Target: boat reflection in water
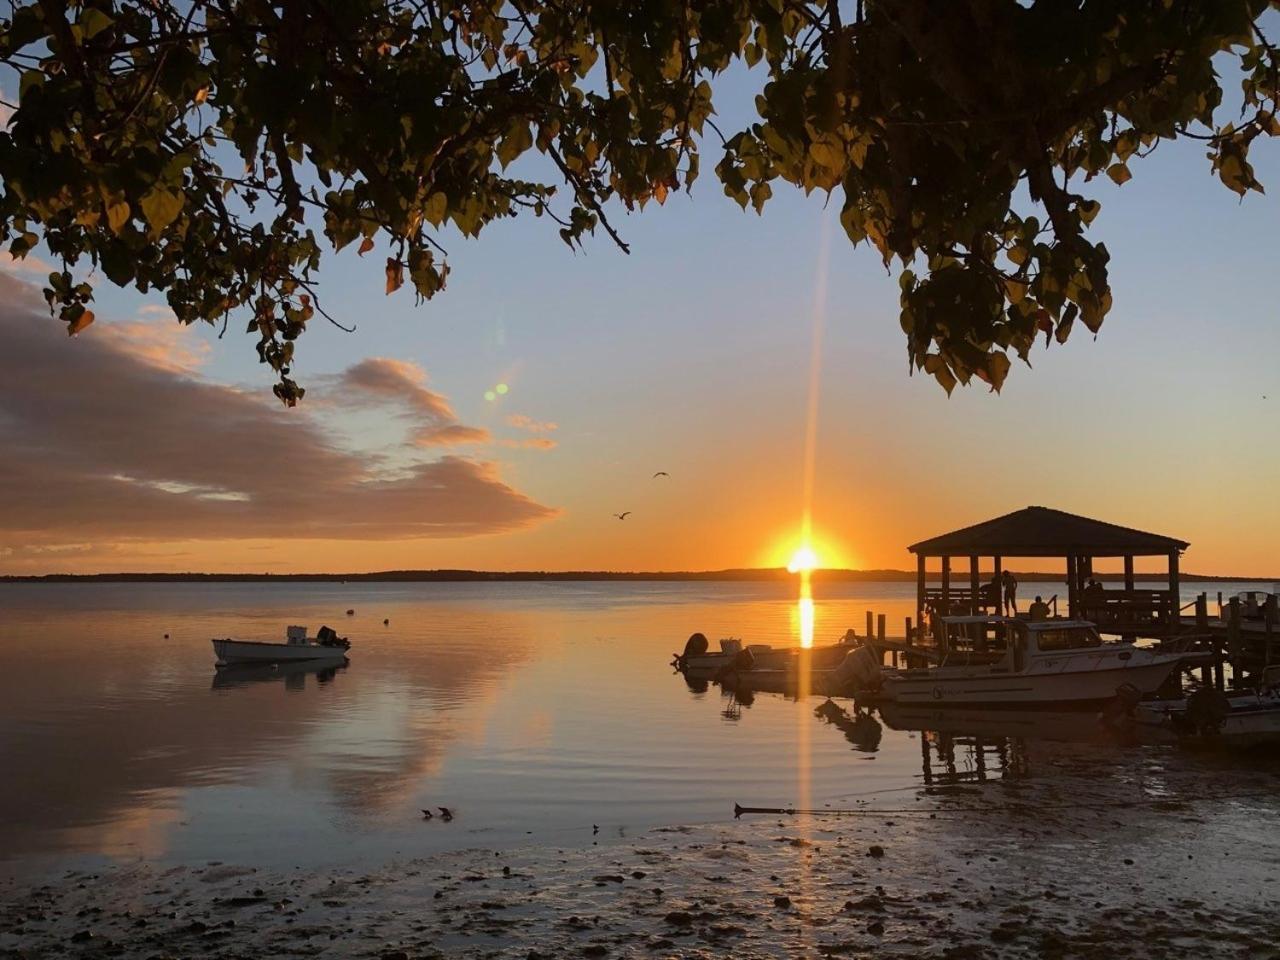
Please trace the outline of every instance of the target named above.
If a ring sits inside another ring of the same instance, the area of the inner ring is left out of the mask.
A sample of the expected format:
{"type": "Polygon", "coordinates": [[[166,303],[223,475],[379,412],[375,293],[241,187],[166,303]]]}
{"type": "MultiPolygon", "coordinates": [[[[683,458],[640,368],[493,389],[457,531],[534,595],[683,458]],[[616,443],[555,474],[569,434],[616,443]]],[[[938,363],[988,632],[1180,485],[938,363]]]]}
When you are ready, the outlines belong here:
{"type": "Polygon", "coordinates": [[[349,665],[348,660],[336,661],[303,661],[291,663],[267,664],[234,664],[217,667],[210,687],[214,690],[231,689],[255,684],[281,681],[289,692],[299,692],[305,689],[308,675],[314,675],[317,684],[326,684],[332,681],[339,671],[345,671],[349,665]]]}
{"type": "Polygon", "coordinates": [[[1083,711],[976,709],[951,710],[923,705],[883,703],[876,707],[881,718],[892,730],[920,732],[923,779],[926,792],[993,780],[1019,779],[1031,775],[1032,758],[1054,753],[1053,744],[1124,745],[1140,742],[1132,722],[1106,720],[1105,714],[1083,711]]]}

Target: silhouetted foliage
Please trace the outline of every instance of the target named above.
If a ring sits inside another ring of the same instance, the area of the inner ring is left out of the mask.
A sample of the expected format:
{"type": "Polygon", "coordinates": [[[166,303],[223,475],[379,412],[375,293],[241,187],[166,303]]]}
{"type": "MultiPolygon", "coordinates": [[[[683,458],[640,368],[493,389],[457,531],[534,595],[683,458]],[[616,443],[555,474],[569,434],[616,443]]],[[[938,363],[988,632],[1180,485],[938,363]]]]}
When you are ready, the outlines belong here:
{"type": "Polygon", "coordinates": [[[788,0],[452,0],[40,0],[15,5],[0,35],[0,53],[19,95],[0,143],[0,237],[19,258],[42,241],[63,266],[50,275],[45,297],[73,334],[93,321],[88,264],[120,286],[163,291],[180,322],[220,322],[242,313],[262,360],[281,374],[275,393],[292,405],[304,392],[290,377],[295,342],[321,307],[314,288],[324,253],[353,244],[376,257],[388,295],[408,283],[422,300],[442,290],[449,273],[440,234],[450,226],[470,238],[495,219],[526,212],[553,220],[570,246],[600,228],[626,249],[607,216],[615,201],[634,209],[693,183],[708,148],[727,194],[760,212],[778,180],[834,194],[846,233],[900,268],[902,322],[911,366],[931,373],[948,390],[976,375],[998,389],[1008,372],[1010,351],[1025,359],[1038,333],[1063,342],[1077,320],[1096,332],[1111,306],[1106,247],[1085,235],[1101,207],[1086,194],[1092,177],[1129,180],[1132,162],[1166,139],[1203,138],[1214,173],[1235,193],[1261,189],[1247,158],[1255,137],[1277,135],[1277,54],[1258,26],[1265,0],[864,0],[855,4],[788,0]],[[755,103],[760,120],[743,131],[719,131],[713,123],[713,82],[738,61],[768,74],[755,103]],[[508,176],[511,163],[531,149],[545,157],[546,182],[508,176]],[[1225,81],[1243,89],[1243,111],[1229,123],[1215,120],[1225,81]]]}

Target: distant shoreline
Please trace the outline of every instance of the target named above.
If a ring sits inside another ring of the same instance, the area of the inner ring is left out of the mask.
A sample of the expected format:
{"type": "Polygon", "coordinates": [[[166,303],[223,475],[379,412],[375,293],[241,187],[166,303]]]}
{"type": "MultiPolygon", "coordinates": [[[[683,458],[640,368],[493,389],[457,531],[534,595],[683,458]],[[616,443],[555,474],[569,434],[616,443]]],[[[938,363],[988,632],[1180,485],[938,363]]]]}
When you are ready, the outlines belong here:
{"type": "MultiPolygon", "coordinates": [[[[483,582],[644,582],[789,582],[797,577],[783,568],[745,568],[714,571],[626,572],[610,571],[519,571],[493,572],[470,570],[397,570],[366,573],[299,573],[295,574],[247,573],[131,573],[0,575],[0,583],[221,583],[286,582],[330,583],[483,582]]],[[[888,569],[865,570],[834,569],[814,571],[814,582],[916,582],[915,571],[888,569]]],[[[1272,583],[1280,580],[1276,577],[1223,576],[1184,573],[1179,578],[1184,582],[1228,581],[1272,583]]],[[[1015,571],[1019,581],[1066,583],[1064,574],[1015,571]]],[[[953,571],[952,583],[958,587],[968,586],[968,571],[953,571]]],[[[1123,582],[1123,574],[1101,573],[1096,577],[1103,582],[1123,582]]],[[[1165,578],[1162,573],[1138,574],[1134,577],[1141,582],[1165,578]]],[[[926,577],[931,584],[940,582],[940,574],[932,572],[926,577]]],[[[985,582],[991,578],[991,571],[979,574],[985,582]]]]}

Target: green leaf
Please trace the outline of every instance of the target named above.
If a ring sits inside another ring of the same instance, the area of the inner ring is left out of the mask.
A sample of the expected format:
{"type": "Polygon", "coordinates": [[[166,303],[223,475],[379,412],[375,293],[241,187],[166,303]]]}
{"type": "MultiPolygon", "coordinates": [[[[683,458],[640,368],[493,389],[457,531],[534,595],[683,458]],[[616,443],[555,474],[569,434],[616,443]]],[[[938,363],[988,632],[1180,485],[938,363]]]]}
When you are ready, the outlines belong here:
{"type": "Polygon", "coordinates": [[[439,227],[446,217],[448,210],[448,197],[444,192],[438,191],[430,196],[425,206],[424,217],[435,227],[439,227]]]}
{"type": "Polygon", "coordinates": [[[141,197],[140,204],[143,215],[151,228],[150,233],[153,238],[158,237],[180,214],[184,204],[183,195],[158,185],[141,197]]]}
{"type": "Polygon", "coordinates": [[[532,146],[533,140],[531,129],[526,121],[521,120],[512,126],[506,135],[498,145],[497,154],[500,164],[504,169],[517,157],[532,146]]]}
{"type": "Polygon", "coordinates": [[[131,210],[127,201],[121,199],[116,202],[107,204],[107,214],[108,224],[113,233],[118,235],[130,220],[131,210]]]}
{"type": "Polygon", "coordinates": [[[114,24],[114,20],[100,9],[91,7],[84,10],[79,22],[85,39],[91,39],[114,24]]]}

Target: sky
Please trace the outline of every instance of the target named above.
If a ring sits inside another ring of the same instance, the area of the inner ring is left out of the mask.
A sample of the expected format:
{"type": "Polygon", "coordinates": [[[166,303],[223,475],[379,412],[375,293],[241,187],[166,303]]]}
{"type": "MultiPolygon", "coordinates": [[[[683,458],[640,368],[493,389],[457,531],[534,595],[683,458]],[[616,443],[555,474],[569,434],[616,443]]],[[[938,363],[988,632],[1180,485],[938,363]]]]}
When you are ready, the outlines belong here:
{"type": "MultiPolygon", "coordinates": [[[[693,570],[785,565],[809,512],[818,559],[826,566],[912,568],[906,544],[1036,503],[1189,540],[1183,570],[1224,575],[1279,576],[1280,490],[1280,342],[1274,272],[1280,149],[1260,141],[1250,159],[1272,194],[1239,199],[1212,177],[1202,144],[1183,141],[1131,162],[1132,181],[1088,185],[1103,207],[1090,232],[1109,247],[1115,307],[1095,340],[1080,325],[1066,346],[1035,350],[1032,370],[1016,363],[1000,396],[980,384],[948,395],[930,378],[908,375],[905,341],[898,325],[897,283],[870,247],[853,248],[836,223],[839,202],[779,185],[761,218],[721,195],[710,149],[694,191],[614,222],[632,249],[626,256],[600,234],[574,253],[546,221],[524,218],[491,225],[477,241],[445,236],[452,271],[445,292],[416,308],[408,289],[386,298],[379,255],[329,257],[319,278],[327,309],[358,328],[350,335],[315,319],[301,341],[293,375],[308,391],[298,409],[281,407],[241,323],[219,340],[215,329],[178,327],[162,300],[98,285],[96,324],[70,340],[38,294],[48,264],[0,262],[0,443],[0,573],[143,571],[346,572],[411,568],[693,570]],[[806,482],[807,442],[812,421],[812,474],[806,482]]],[[[724,127],[748,116],[750,79],[731,77],[717,101],[724,127]]]]}

